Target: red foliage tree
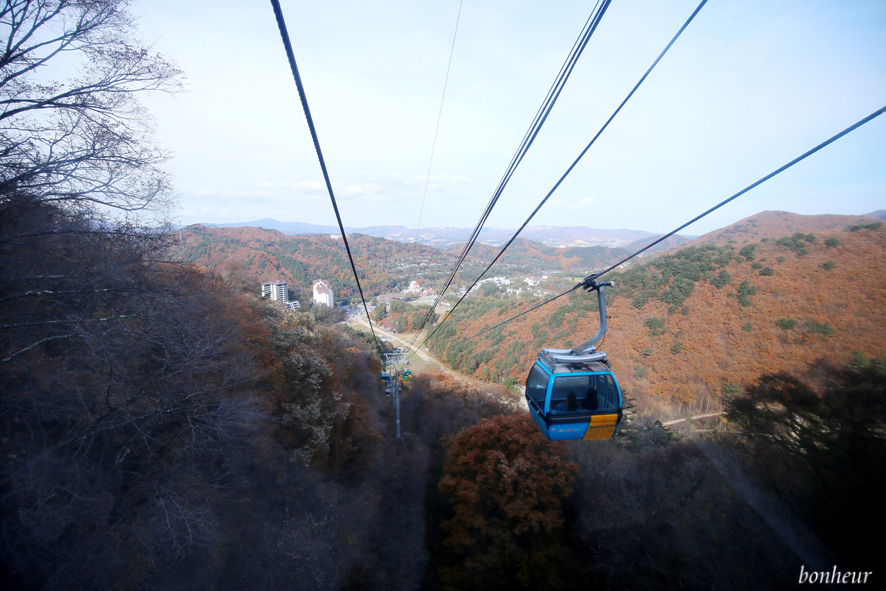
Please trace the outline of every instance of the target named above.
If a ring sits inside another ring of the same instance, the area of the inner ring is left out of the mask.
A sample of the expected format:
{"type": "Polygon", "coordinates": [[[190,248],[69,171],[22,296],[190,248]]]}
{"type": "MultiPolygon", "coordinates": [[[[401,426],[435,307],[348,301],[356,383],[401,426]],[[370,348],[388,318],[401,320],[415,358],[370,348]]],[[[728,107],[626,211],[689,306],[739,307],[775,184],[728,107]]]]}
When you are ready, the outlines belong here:
{"type": "Polygon", "coordinates": [[[451,559],[450,566],[443,569],[442,578],[445,587],[462,589],[519,588],[543,589],[561,587],[565,567],[574,562],[564,541],[566,520],[564,514],[578,471],[576,464],[566,460],[566,448],[546,440],[525,415],[495,417],[463,430],[451,440],[439,489],[449,497],[454,515],[442,525],[447,535],[444,543],[451,559]]]}

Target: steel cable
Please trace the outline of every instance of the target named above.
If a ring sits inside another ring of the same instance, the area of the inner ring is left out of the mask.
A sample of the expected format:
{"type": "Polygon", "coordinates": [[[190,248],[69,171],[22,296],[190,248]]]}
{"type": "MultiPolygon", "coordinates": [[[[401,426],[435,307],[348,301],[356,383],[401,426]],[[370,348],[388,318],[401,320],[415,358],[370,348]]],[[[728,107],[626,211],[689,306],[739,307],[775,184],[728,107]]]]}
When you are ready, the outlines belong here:
{"type": "MultiPolygon", "coordinates": [[[[448,318],[451,318],[452,313],[483,277],[500,258],[542,207],[602,134],[666,54],[707,2],[707,0],[702,0],[693,12],[620,104],[592,139],[568,168],[529,216],[506,243],[484,270],[471,285],[451,309],[448,318]]],[[[441,326],[442,322],[425,338],[422,345],[426,344],[441,326]]]]}
{"type": "Polygon", "coordinates": [[[383,348],[374,330],[362,288],[355,265],[347,237],[341,218],[326,165],[319,142],[318,137],[308,104],[305,91],[299,74],[293,50],[280,5],[278,0],[271,0],[272,5],[290,66],[298,91],[300,99],[327,188],[354,276],[372,334],[380,354],[383,354],[383,348]]]}
{"type": "Polygon", "coordinates": [[[695,217],[618,262],[600,272],[589,275],[573,287],[523,312],[507,319],[468,338],[446,347],[446,349],[465,343],[475,338],[543,306],[579,288],[590,288],[597,279],[629,261],[650,248],[741,196],[812,155],[851,132],[882,115],[886,110],[886,105],[871,114],[848,127],[794,159],[727,198],[695,217]]]}
{"type": "Polygon", "coordinates": [[[440,292],[410,343],[410,347],[415,343],[421,331],[433,315],[434,311],[451,284],[457,272],[475,243],[486,221],[513,174],[537,136],[562,91],[580,56],[584,50],[610,4],[612,0],[598,0],[556,77],[510,163],[473,231],[464,246],[454,267],[440,292]]]}

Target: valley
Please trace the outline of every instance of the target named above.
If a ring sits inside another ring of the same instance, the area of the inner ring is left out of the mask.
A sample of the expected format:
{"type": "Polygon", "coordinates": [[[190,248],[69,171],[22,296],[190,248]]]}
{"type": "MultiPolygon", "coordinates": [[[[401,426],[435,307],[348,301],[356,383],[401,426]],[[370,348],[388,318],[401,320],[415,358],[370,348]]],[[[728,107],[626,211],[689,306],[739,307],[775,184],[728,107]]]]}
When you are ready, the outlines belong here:
{"type": "MultiPolygon", "coordinates": [[[[623,388],[639,407],[667,420],[687,414],[722,410],[724,398],[736,394],[764,372],[811,371],[820,363],[848,363],[858,354],[867,358],[886,357],[886,237],[878,219],[861,216],[803,216],[786,212],[764,212],[676,247],[647,255],[605,277],[616,285],[607,291],[609,330],[604,345],[623,388]]],[[[581,290],[475,339],[463,340],[572,286],[585,275],[625,257],[630,250],[598,246],[555,248],[520,238],[454,313],[452,306],[497,250],[491,245],[477,244],[433,315],[436,322],[421,333],[417,345],[435,333],[425,346],[451,369],[472,378],[505,385],[519,392],[525,373],[542,347],[570,347],[586,339],[597,329],[596,303],[581,290]]],[[[336,290],[336,301],[351,305],[356,317],[365,316],[348,281],[349,269],[339,241],[329,236],[287,236],[275,231],[250,228],[207,228],[196,226],[182,231],[182,256],[247,284],[277,277],[291,282],[292,297],[309,306],[310,283],[316,278],[330,279],[336,290]]],[[[426,314],[431,295],[418,300],[410,293],[377,309],[379,295],[408,290],[411,281],[436,295],[460,249],[437,250],[432,247],[358,235],[352,237],[357,265],[368,296],[374,322],[409,342],[426,314]]]]}
{"type": "Polygon", "coordinates": [[[809,583],[880,582],[881,551],[867,536],[886,527],[886,240],[883,161],[882,48],[886,3],[698,3],[609,3],[519,3],[448,3],[245,3],[24,0],[4,3],[0,205],[0,587],[25,591],[140,590],[484,591],[786,589],[809,583]],[[668,229],[681,213],[708,209],[713,196],[733,194],[703,214],[706,235],[656,235],[636,227],[668,229]],[[536,104],[580,23],[585,23],[538,112],[536,104]],[[503,176],[498,176],[532,111],[537,113],[503,176]],[[500,178],[475,230],[465,225],[500,178]],[[859,215],[811,215],[759,210],[786,208],[859,215]]]}

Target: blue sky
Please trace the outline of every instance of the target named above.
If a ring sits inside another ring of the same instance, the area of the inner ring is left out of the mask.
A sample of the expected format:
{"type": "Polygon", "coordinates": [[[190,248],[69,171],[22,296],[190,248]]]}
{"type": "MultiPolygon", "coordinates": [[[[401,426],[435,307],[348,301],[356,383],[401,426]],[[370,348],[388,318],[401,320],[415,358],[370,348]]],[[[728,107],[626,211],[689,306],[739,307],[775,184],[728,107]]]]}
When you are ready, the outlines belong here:
{"type": "MultiPolygon", "coordinates": [[[[710,0],[663,61],[531,224],[578,225],[666,232],[886,104],[886,3],[879,1],[710,0]]],[[[173,175],[178,193],[178,221],[184,223],[245,221],[262,218],[334,225],[334,218],[269,2],[140,0],[133,6],[144,39],[186,71],[188,92],[173,97],[157,96],[144,101],[156,118],[157,141],[175,155],[166,167],[173,175]]],[[[281,3],[345,225],[417,225],[459,1],[291,1],[281,3]]],[[[592,2],[464,1],[421,226],[474,226],[592,8],[592,2]]],[[[572,162],[697,5],[697,1],[613,1],[546,124],[486,225],[516,228],[572,162]]],[[[764,210],[856,214],[886,208],[886,114],[684,232],[697,235],[764,210]]]]}

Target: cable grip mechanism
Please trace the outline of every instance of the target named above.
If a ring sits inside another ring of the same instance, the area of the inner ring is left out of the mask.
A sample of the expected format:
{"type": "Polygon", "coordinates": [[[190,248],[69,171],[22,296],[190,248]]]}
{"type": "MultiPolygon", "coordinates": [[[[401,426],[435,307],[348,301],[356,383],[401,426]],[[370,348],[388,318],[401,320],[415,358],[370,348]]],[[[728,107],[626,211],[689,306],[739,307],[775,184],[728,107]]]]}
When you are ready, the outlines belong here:
{"type": "Polygon", "coordinates": [[[580,285],[588,292],[597,291],[600,287],[609,286],[615,286],[614,282],[610,281],[606,282],[598,282],[597,280],[600,274],[594,274],[587,277],[582,281],[580,285]]]}

